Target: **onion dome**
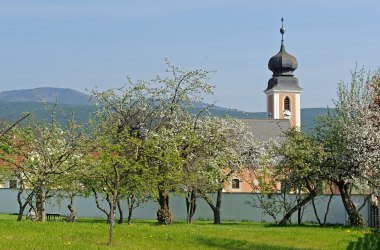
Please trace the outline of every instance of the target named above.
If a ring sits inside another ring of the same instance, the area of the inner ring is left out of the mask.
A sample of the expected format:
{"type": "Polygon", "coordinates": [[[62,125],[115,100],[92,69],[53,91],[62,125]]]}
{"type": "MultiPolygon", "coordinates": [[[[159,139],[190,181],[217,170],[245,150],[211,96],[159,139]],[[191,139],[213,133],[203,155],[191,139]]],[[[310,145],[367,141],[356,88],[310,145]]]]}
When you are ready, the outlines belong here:
{"type": "MultiPolygon", "coordinates": [[[[285,30],[283,24],[282,25],[280,32],[282,35],[281,46],[280,50],[277,54],[270,58],[269,62],[268,63],[268,68],[273,72],[273,76],[279,76],[283,75],[284,76],[288,75],[289,76],[293,76],[293,71],[297,70],[298,64],[297,59],[293,56],[290,54],[286,52],[283,42],[283,36],[285,32],[285,30]]],[[[282,21],[283,23],[283,18],[282,21]]]]}
{"type": "Polygon", "coordinates": [[[295,57],[286,52],[283,42],[283,37],[285,30],[283,24],[283,18],[281,18],[282,26],[280,30],[282,37],[280,51],[270,59],[268,63],[268,67],[273,73],[272,77],[273,78],[269,79],[267,89],[264,91],[294,91],[299,92],[303,90],[299,85],[298,80],[292,73],[298,68],[298,63],[295,57]]]}
{"type": "Polygon", "coordinates": [[[282,44],[279,52],[269,60],[268,64],[268,68],[272,71],[274,76],[283,75],[293,75],[293,71],[297,70],[298,64],[298,63],[295,57],[286,52],[284,45],[282,44]]]}

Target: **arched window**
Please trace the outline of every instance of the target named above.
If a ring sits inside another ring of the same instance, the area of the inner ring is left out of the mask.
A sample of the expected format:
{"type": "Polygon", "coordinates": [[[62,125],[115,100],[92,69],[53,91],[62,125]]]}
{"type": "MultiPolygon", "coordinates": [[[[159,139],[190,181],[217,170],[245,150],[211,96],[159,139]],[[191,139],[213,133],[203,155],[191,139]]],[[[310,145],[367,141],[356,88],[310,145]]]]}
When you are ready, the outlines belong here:
{"type": "Polygon", "coordinates": [[[284,110],[287,110],[291,111],[291,106],[290,99],[287,95],[284,100],[284,110]]]}
{"type": "Polygon", "coordinates": [[[233,189],[240,189],[240,180],[236,178],[235,178],[231,180],[232,188],[233,189]]]}

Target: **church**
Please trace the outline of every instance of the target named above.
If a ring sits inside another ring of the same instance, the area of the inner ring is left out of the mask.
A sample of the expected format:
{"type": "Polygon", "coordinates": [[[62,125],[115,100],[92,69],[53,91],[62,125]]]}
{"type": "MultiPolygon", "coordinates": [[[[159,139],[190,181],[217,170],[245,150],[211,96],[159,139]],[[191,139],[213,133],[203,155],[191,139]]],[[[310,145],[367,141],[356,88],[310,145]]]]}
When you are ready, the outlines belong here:
{"type": "MultiPolygon", "coordinates": [[[[293,72],[297,69],[298,63],[296,58],[285,50],[284,39],[285,29],[282,20],[282,26],[280,30],[281,36],[281,44],[279,52],[270,58],[268,65],[269,70],[273,72],[272,76],[268,81],[267,88],[263,91],[266,95],[267,109],[267,119],[242,119],[258,141],[266,141],[270,139],[275,142],[280,143],[285,140],[285,132],[291,127],[301,127],[301,113],[300,96],[302,89],[299,85],[298,79],[294,76],[293,72]]],[[[224,188],[224,192],[253,192],[252,183],[254,179],[252,172],[232,176],[224,188]]],[[[278,189],[281,189],[279,184],[278,189]]]]}

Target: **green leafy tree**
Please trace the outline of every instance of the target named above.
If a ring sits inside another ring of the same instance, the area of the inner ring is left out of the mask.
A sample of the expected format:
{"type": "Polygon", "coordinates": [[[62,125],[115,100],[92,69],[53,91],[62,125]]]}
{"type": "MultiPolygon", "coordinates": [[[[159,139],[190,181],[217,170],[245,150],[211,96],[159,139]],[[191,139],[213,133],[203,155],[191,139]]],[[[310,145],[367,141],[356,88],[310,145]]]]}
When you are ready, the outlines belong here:
{"type": "Polygon", "coordinates": [[[187,124],[191,123],[195,116],[190,112],[195,110],[193,104],[202,100],[203,95],[212,92],[213,87],[206,82],[207,78],[209,72],[202,70],[182,71],[167,61],[167,71],[170,75],[166,77],[158,76],[150,82],[140,81],[133,83],[130,80],[126,87],[115,90],[108,90],[103,92],[93,91],[93,94],[103,111],[114,113],[117,118],[115,122],[120,130],[128,128],[132,134],[135,133],[143,142],[144,151],[142,154],[146,160],[151,172],[154,173],[154,178],[157,182],[156,188],[157,192],[157,198],[160,206],[157,213],[159,223],[167,224],[172,222],[172,215],[169,209],[169,192],[175,190],[183,172],[182,168],[185,161],[186,156],[185,152],[190,145],[183,139],[187,132],[188,128],[187,124]]]}
{"type": "Polygon", "coordinates": [[[250,169],[254,174],[254,180],[250,183],[253,190],[251,200],[246,201],[246,204],[255,208],[263,209],[263,215],[268,215],[272,217],[276,224],[278,224],[279,216],[285,216],[288,211],[295,205],[294,200],[289,198],[290,189],[287,181],[284,181],[284,172],[279,170],[282,165],[278,163],[284,158],[279,155],[278,151],[281,146],[270,140],[260,142],[256,142],[256,155],[258,155],[256,163],[251,165],[250,169]],[[279,183],[281,186],[281,190],[279,190],[279,183]]]}
{"type": "MultiPolygon", "coordinates": [[[[371,99],[369,109],[369,121],[370,125],[378,136],[380,133],[380,72],[378,71],[372,75],[368,81],[368,86],[371,93],[371,99]]],[[[380,167],[377,162],[373,164],[378,164],[370,170],[370,174],[372,178],[369,179],[369,186],[373,189],[375,193],[380,193],[380,167]]]]}
{"type": "Polygon", "coordinates": [[[323,191],[323,183],[321,179],[321,173],[319,167],[319,160],[322,155],[322,148],[318,143],[308,136],[300,131],[296,128],[292,128],[287,132],[287,136],[285,142],[276,148],[277,153],[279,157],[279,161],[275,166],[275,175],[282,179],[282,184],[286,186],[286,190],[282,191],[295,193],[297,201],[295,205],[287,210],[283,218],[279,223],[281,225],[285,225],[290,219],[293,213],[298,212],[298,223],[301,223],[301,208],[310,202],[319,194],[323,191]]]}
{"type": "Polygon", "coordinates": [[[243,169],[256,166],[258,160],[261,156],[258,149],[260,144],[255,141],[252,135],[241,121],[230,118],[211,118],[205,121],[202,130],[202,134],[204,141],[204,152],[201,161],[198,180],[202,185],[197,186],[197,191],[202,198],[208,203],[214,214],[214,224],[221,224],[222,191],[230,177],[234,174],[240,173],[243,169]],[[217,192],[215,200],[210,193],[217,192]]]}
{"type": "Polygon", "coordinates": [[[147,184],[150,178],[148,178],[148,169],[142,153],[143,148],[142,145],[143,141],[127,126],[119,127],[117,121],[120,118],[113,113],[102,113],[100,119],[96,120],[88,146],[88,151],[87,158],[88,165],[82,175],[83,181],[92,192],[94,194],[97,207],[107,215],[108,222],[112,222],[114,214],[118,206],[120,216],[119,223],[122,223],[123,219],[122,209],[120,206],[120,200],[131,196],[138,197],[137,189],[141,191],[143,186],[147,184]],[[109,204],[109,210],[100,206],[100,196],[104,196],[109,204]]]}
{"type": "Polygon", "coordinates": [[[320,165],[321,173],[325,180],[335,184],[339,190],[345,208],[349,218],[349,223],[354,226],[364,226],[364,221],[360,215],[357,208],[352,200],[351,195],[352,190],[368,192],[369,185],[379,182],[375,178],[379,167],[380,153],[379,147],[380,143],[380,138],[378,130],[374,124],[375,119],[369,119],[373,114],[373,110],[370,105],[374,103],[374,97],[378,95],[369,87],[374,78],[366,77],[365,72],[361,71],[352,73],[352,79],[350,83],[343,83],[339,84],[337,93],[338,97],[335,103],[335,107],[334,111],[329,113],[318,121],[316,129],[316,133],[318,142],[323,148],[323,154],[320,165]]]}
{"type": "MultiPolygon", "coordinates": [[[[53,192],[59,189],[66,178],[61,178],[81,165],[82,152],[80,144],[81,136],[75,123],[69,120],[65,128],[61,128],[55,120],[55,114],[53,109],[50,122],[44,121],[41,122],[36,120],[31,116],[28,120],[27,124],[12,131],[12,140],[9,140],[11,151],[5,159],[12,167],[14,176],[20,180],[20,191],[22,191],[28,187],[33,187],[31,193],[35,198],[35,207],[37,211],[37,219],[44,222],[46,218],[45,205],[47,198],[51,196],[53,192]]],[[[25,209],[25,204],[21,205],[20,201],[20,215],[23,209],[25,209]]],[[[30,202],[30,194],[26,200],[30,202]]],[[[18,197],[20,200],[20,192],[18,197]]]]}
{"type": "Polygon", "coordinates": [[[19,210],[17,220],[20,221],[22,220],[25,208],[31,203],[33,198],[35,194],[35,189],[28,190],[27,182],[23,179],[23,164],[27,156],[27,148],[22,141],[18,140],[16,142],[15,138],[19,138],[22,137],[22,130],[16,126],[13,130],[1,136],[1,143],[2,141],[0,157],[2,162],[1,175],[4,180],[18,180],[18,186],[17,201],[19,205],[19,210]]]}

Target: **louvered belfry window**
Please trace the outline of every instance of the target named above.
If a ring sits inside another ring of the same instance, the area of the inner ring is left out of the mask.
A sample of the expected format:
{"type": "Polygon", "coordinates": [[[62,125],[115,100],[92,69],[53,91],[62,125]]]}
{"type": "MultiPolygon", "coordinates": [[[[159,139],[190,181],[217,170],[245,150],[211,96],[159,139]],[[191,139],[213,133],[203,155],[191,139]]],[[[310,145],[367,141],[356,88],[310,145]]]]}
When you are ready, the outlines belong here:
{"type": "Polygon", "coordinates": [[[288,110],[291,111],[290,99],[287,95],[284,100],[284,110],[288,110]]]}

